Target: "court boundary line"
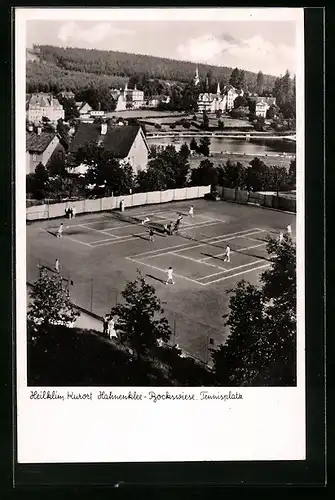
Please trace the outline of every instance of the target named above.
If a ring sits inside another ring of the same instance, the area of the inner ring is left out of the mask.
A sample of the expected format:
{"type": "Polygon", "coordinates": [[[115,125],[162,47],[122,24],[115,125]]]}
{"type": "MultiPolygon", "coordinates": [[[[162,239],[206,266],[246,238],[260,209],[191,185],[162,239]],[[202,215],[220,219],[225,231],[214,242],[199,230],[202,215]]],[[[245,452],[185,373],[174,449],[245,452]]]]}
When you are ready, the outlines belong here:
{"type": "Polygon", "coordinates": [[[216,269],[221,269],[225,270],[226,269],[220,266],[214,265],[216,264],[211,264],[206,262],[202,262],[196,259],[188,257],[188,256],[181,255],[175,252],[170,252],[170,255],[172,255],[189,260],[194,262],[203,264],[208,266],[218,268],[216,269]]]}
{"type": "Polygon", "coordinates": [[[233,278],[242,274],[244,274],[261,269],[265,268],[270,266],[270,262],[269,264],[267,264],[246,270],[242,271],[243,272],[236,273],[232,275],[227,276],[223,276],[223,277],[216,280],[213,280],[207,283],[203,283],[203,286],[205,286],[218,282],[223,281],[230,278],[233,278]]]}
{"type": "MultiPolygon", "coordinates": [[[[118,236],[111,234],[110,235],[107,231],[95,229],[96,228],[91,228],[87,226],[84,224],[79,224],[75,226],[78,227],[85,227],[85,229],[89,229],[91,231],[97,232],[108,235],[108,236],[112,236],[116,238],[120,238],[118,236]]],[[[75,227],[73,226],[68,226],[71,227],[75,227]]]]}
{"type": "MultiPolygon", "coordinates": [[[[88,229],[106,234],[109,236],[114,236],[116,240],[117,239],[120,240],[114,243],[116,243],[126,241],[130,238],[136,239],[137,236],[141,236],[145,234],[149,231],[149,227],[148,226],[144,226],[143,227],[147,227],[147,231],[145,232],[138,233],[137,235],[130,234],[122,236],[118,236],[108,233],[105,232],[107,231],[102,231],[89,228],[88,229]]],[[[113,240],[109,238],[104,238],[106,239],[98,240],[94,241],[92,247],[98,246],[104,246],[101,244],[110,244],[114,241],[113,240]]],[[[201,227],[205,225],[206,227],[222,223],[218,221],[218,222],[207,223],[203,223],[203,222],[196,225],[190,225],[186,227],[201,227]]],[[[143,226],[141,224],[136,224],[130,223],[123,226],[119,226],[118,228],[112,228],[108,231],[111,231],[122,228],[132,226],[138,226],[142,227],[143,226]]]]}
{"type": "MultiPolygon", "coordinates": [[[[237,250],[231,250],[231,253],[237,253],[241,252],[245,250],[249,250],[255,248],[266,245],[268,243],[262,243],[257,245],[253,245],[249,247],[245,247],[237,250]]],[[[222,253],[218,254],[217,254],[211,257],[205,257],[205,258],[200,260],[199,262],[202,262],[208,260],[212,258],[216,258],[225,255],[225,252],[222,253]]],[[[252,240],[255,241],[257,240],[252,240]]]]}
{"type": "MultiPolygon", "coordinates": [[[[235,236],[232,236],[228,238],[227,238],[223,236],[214,237],[217,239],[213,240],[212,238],[207,240],[200,240],[204,242],[197,245],[190,246],[185,248],[181,248],[178,252],[182,252],[198,248],[215,243],[220,243],[223,241],[230,241],[230,240],[239,238],[244,236],[246,235],[239,235],[235,236]]],[[[171,253],[170,251],[163,251],[158,255],[156,256],[160,256],[171,253]]],[[[256,231],[251,233],[249,234],[256,234],[261,231],[256,231]]],[[[152,258],[151,254],[147,259],[152,258]]]]}
{"type": "MultiPolygon", "coordinates": [[[[148,267],[159,271],[165,274],[167,273],[167,269],[163,269],[156,266],[151,265],[144,262],[139,261],[130,257],[125,257],[126,259],[138,264],[144,265],[148,267]]],[[[180,275],[176,273],[173,273],[173,275],[182,279],[184,279],[188,281],[190,281],[199,285],[205,286],[205,284],[201,283],[198,281],[188,277],[180,275]]]]}
{"type": "MultiPolygon", "coordinates": [[[[190,245],[192,243],[184,243],[182,244],[174,245],[170,247],[166,247],[163,249],[159,249],[151,250],[144,252],[136,254],[131,257],[137,257],[150,255],[155,253],[158,252],[162,253],[162,251],[168,250],[172,250],[190,245]]],[[[225,237],[226,236],[231,236],[236,235],[247,232],[254,231],[260,232],[265,230],[263,230],[258,228],[254,228],[250,229],[247,229],[232,233],[227,233],[226,235],[222,235],[210,237],[199,241],[202,242],[215,242],[216,239],[221,238],[221,239],[225,237]]]]}
{"type": "Polygon", "coordinates": [[[249,263],[233,267],[234,268],[228,269],[224,272],[223,271],[209,275],[205,277],[201,278],[199,278],[200,280],[204,280],[213,276],[217,276],[221,274],[226,274],[232,271],[243,268],[244,267],[253,266],[262,262],[264,261],[260,259],[253,262],[249,262],[249,263]]]}

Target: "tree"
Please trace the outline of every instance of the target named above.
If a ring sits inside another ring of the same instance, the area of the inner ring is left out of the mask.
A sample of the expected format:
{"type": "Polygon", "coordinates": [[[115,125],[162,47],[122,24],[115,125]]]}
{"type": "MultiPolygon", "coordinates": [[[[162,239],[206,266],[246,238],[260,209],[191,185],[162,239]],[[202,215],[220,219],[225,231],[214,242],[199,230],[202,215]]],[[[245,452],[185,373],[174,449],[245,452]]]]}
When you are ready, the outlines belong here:
{"type": "Polygon", "coordinates": [[[234,118],[238,119],[242,119],[246,118],[249,114],[249,112],[248,108],[239,108],[237,109],[232,109],[230,113],[231,117],[234,118]]]}
{"type": "Polygon", "coordinates": [[[80,115],[79,111],[76,105],[76,102],[74,98],[64,98],[60,96],[58,99],[60,103],[63,107],[64,109],[65,121],[70,121],[78,118],[80,115]]]}
{"type": "Polygon", "coordinates": [[[275,105],[271,105],[268,109],[266,114],[266,118],[268,119],[272,119],[275,118],[278,111],[278,107],[275,105]]]}
{"type": "Polygon", "coordinates": [[[267,250],[271,259],[271,267],[261,274],[261,286],[255,286],[243,280],[238,283],[235,289],[230,291],[229,313],[223,316],[227,319],[226,324],[230,329],[230,334],[225,344],[212,354],[214,362],[214,368],[217,379],[220,384],[226,386],[291,386],[296,384],[296,266],[295,247],[290,237],[286,236],[281,244],[275,239],[268,238],[267,250]]]}
{"type": "Polygon", "coordinates": [[[218,184],[218,171],[214,166],[212,162],[207,159],[201,161],[198,168],[192,170],[191,174],[192,184],[196,186],[200,186],[205,185],[205,186],[210,185],[214,186],[218,184]]]}
{"type": "Polygon", "coordinates": [[[139,192],[162,191],[167,189],[165,177],[165,173],[159,168],[155,168],[154,165],[149,165],[147,170],[143,170],[138,172],[136,179],[136,183],[138,187],[139,192]]]}
{"type": "Polygon", "coordinates": [[[245,85],[245,72],[244,70],[240,70],[239,73],[237,83],[237,88],[242,89],[244,89],[245,85]]]}
{"type": "Polygon", "coordinates": [[[273,188],[276,192],[278,197],[280,191],[285,191],[290,188],[289,187],[289,175],[285,167],[281,166],[272,166],[270,172],[271,175],[272,173],[272,185],[268,188],[273,188]]]}
{"type": "Polygon", "coordinates": [[[241,107],[245,107],[249,104],[248,103],[247,99],[243,96],[237,96],[235,100],[234,101],[234,108],[236,109],[241,107]]]}
{"type": "Polygon", "coordinates": [[[198,145],[196,140],[193,136],[190,143],[190,150],[193,151],[197,151],[198,149],[198,145]]]}
{"type": "Polygon", "coordinates": [[[28,322],[33,331],[46,334],[48,327],[56,325],[71,325],[75,321],[79,314],[71,302],[69,292],[65,287],[61,275],[55,273],[49,277],[47,269],[42,269],[40,276],[33,284],[29,294],[31,301],[28,310],[28,322]]]}
{"type": "Polygon", "coordinates": [[[40,200],[45,198],[48,189],[48,185],[49,177],[46,169],[44,165],[40,162],[36,167],[35,169],[35,173],[33,183],[33,194],[36,199],[40,200]]]}
{"type": "Polygon", "coordinates": [[[208,130],[209,126],[209,119],[207,114],[206,111],[203,111],[203,118],[202,127],[204,130],[208,130]]]}
{"type": "Polygon", "coordinates": [[[256,119],[256,121],[254,125],[255,130],[260,131],[264,131],[265,121],[264,117],[262,116],[257,116],[256,119]]]}
{"type": "Polygon", "coordinates": [[[240,73],[238,68],[234,68],[232,72],[229,80],[229,84],[236,88],[238,87],[240,79],[240,73]]]}
{"type": "Polygon", "coordinates": [[[218,180],[219,184],[225,187],[235,189],[242,189],[245,187],[246,173],[246,169],[243,164],[239,162],[235,163],[228,159],[225,165],[219,169],[219,178],[218,180]]]}
{"type": "Polygon", "coordinates": [[[51,156],[46,166],[48,172],[51,177],[56,176],[62,176],[62,177],[66,176],[66,158],[65,153],[63,149],[59,149],[58,151],[56,150],[51,156]]]}
{"type": "Polygon", "coordinates": [[[181,146],[179,154],[183,158],[188,159],[188,158],[190,154],[190,150],[186,143],[185,143],[181,146]]]}
{"type": "Polygon", "coordinates": [[[219,119],[218,122],[218,128],[219,130],[223,130],[224,128],[224,121],[221,119],[219,119]]]}
{"type": "Polygon", "coordinates": [[[75,164],[79,166],[82,162],[89,167],[87,172],[85,178],[87,184],[93,184],[103,187],[99,188],[109,195],[112,191],[116,196],[128,194],[129,190],[133,188],[134,180],[133,171],[131,165],[120,165],[119,159],[114,157],[112,153],[103,147],[93,143],[86,144],[77,150],[75,156],[75,164]]]}
{"type": "Polygon", "coordinates": [[[256,91],[259,96],[261,96],[263,95],[264,83],[264,73],[263,75],[262,71],[259,71],[257,75],[256,91]]]}
{"type": "Polygon", "coordinates": [[[209,138],[205,136],[200,138],[200,143],[198,148],[198,152],[208,157],[210,153],[210,145],[211,143],[210,138],[209,138]]]}
{"type": "Polygon", "coordinates": [[[129,282],[122,293],[125,303],[117,305],[111,309],[110,316],[117,316],[117,328],[122,342],[132,348],[135,351],[138,361],[153,348],[158,346],[158,341],[167,342],[171,336],[171,332],[166,318],[162,316],[164,311],[161,305],[161,301],[156,295],[154,287],[148,284],[138,270],[137,278],[133,281],[129,282]]]}
{"type": "Polygon", "coordinates": [[[250,162],[250,166],[246,172],[246,185],[248,190],[259,191],[264,190],[268,188],[271,181],[271,175],[269,167],[262,161],[256,157],[250,162]]]}
{"type": "Polygon", "coordinates": [[[291,188],[295,189],[296,185],[296,158],[293,158],[290,163],[288,176],[289,178],[289,183],[291,188]]]}

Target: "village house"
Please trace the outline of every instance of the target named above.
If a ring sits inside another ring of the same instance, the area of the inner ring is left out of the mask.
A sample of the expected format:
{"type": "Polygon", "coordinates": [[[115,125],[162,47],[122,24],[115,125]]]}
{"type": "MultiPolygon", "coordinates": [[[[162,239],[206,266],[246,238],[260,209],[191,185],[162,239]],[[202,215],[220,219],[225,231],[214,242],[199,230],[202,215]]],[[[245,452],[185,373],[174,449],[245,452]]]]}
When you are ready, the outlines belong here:
{"type": "Polygon", "coordinates": [[[268,110],[272,105],[276,105],[276,98],[270,97],[257,97],[256,100],[255,114],[258,116],[266,118],[266,115],[268,110]]]}
{"type": "Polygon", "coordinates": [[[124,90],[112,89],[110,91],[112,96],[117,102],[115,111],[123,111],[127,109],[137,109],[145,105],[144,96],[144,91],[138,90],[136,84],[134,89],[128,89],[128,83],[126,83],[124,90]]]}
{"type": "Polygon", "coordinates": [[[79,119],[82,120],[86,119],[91,119],[90,114],[93,109],[88,103],[84,102],[76,102],[76,106],[79,113],[79,119]]]}
{"type": "Polygon", "coordinates": [[[170,97],[165,95],[155,95],[157,96],[153,96],[145,101],[144,106],[150,108],[157,108],[161,103],[168,104],[170,101],[170,97]]]}
{"type": "Polygon", "coordinates": [[[29,122],[41,122],[43,117],[48,118],[51,122],[55,123],[60,119],[64,119],[64,111],[63,107],[56,98],[52,96],[52,94],[39,93],[37,94],[30,94],[26,96],[26,117],[29,122]]]}
{"type": "Polygon", "coordinates": [[[41,162],[45,167],[55,150],[59,144],[59,138],[55,132],[44,132],[41,127],[37,127],[37,132],[33,131],[33,127],[29,125],[29,129],[26,133],[26,174],[34,173],[37,165],[41,162]]]}
{"type": "Polygon", "coordinates": [[[235,99],[240,95],[243,96],[243,90],[236,90],[232,85],[225,86],[222,92],[221,91],[219,83],[218,82],[216,93],[200,93],[198,97],[198,111],[201,112],[205,111],[209,113],[214,113],[218,111],[229,111],[233,108],[235,99]]]}
{"type": "Polygon", "coordinates": [[[71,91],[62,91],[57,95],[60,97],[66,99],[73,99],[75,98],[75,94],[71,91]]]}
{"type": "MultiPolygon", "coordinates": [[[[81,123],[71,143],[69,151],[71,158],[81,148],[88,144],[94,144],[102,146],[111,153],[115,158],[119,159],[121,164],[129,163],[132,167],[136,175],[138,171],[146,169],[148,161],[149,148],[141,126],[135,126],[121,125],[108,126],[106,122],[101,124],[95,123],[81,123]]],[[[81,174],[86,172],[87,168],[84,164],[70,170],[73,173],[81,174]]]]}

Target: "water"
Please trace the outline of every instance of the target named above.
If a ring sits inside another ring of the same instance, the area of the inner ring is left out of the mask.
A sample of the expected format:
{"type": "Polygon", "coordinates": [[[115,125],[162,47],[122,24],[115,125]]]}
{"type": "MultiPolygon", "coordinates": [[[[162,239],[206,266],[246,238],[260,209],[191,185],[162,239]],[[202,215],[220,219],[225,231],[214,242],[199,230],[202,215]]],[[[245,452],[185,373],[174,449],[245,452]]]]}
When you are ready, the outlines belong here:
{"type": "MultiPolygon", "coordinates": [[[[294,142],[286,141],[280,138],[272,139],[265,138],[259,139],[244,139],[220,137],[210,137],[211,142],[210,149],[211,153],[218,153],[225,152],[252,155],[289,153],[290,154],[295,154],[296,150],[296,146],[294,142]]],[[[189,146],[192,139],[191,137],[178,137],[174,138],[168,137],[160,137],[154,138],[148,137],[147,141],[149,145],[166,146],[169,144],[173,144],[178,150],[184,142],[189,146]]],[[[198,144],[200,140],[198,136],[196,139],[198,144]]]]}

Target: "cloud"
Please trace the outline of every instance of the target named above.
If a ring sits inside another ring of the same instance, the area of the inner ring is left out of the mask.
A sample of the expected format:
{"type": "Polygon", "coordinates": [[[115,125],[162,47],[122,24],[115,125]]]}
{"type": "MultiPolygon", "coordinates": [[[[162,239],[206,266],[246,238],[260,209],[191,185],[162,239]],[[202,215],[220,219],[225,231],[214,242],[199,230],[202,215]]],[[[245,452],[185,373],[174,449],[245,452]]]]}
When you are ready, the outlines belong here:
{"type": "Polygon", "coordinates": [[[265,73],[277,75],[282,74],[288,69],[291,73],[295,73],[296,62],[295,59],[295,49],[284,44],[275,45],[264,39],[260,34],[250,38],[238,40],[226,33],[219,36],[214,36],[210,34],[202,35],[196,38],[189,39],[186,43],[182,44],[177,47],[177,52],[181,59],[217,65],[238,67],[255,72],[261,70],[265,73]]]}
{"type": "Polygon", "coordinates": [[[93,44],[101,41],[109,36],[130,36],[136,33],[133,30],[123,29],[105,22],[98,23],[86,28],[82,27],[77,23],[72,21],[62,25],[58,33],[58,37],[61,42],[65,44],[66,43],[83,41],[89,44],[93,44]]]}

